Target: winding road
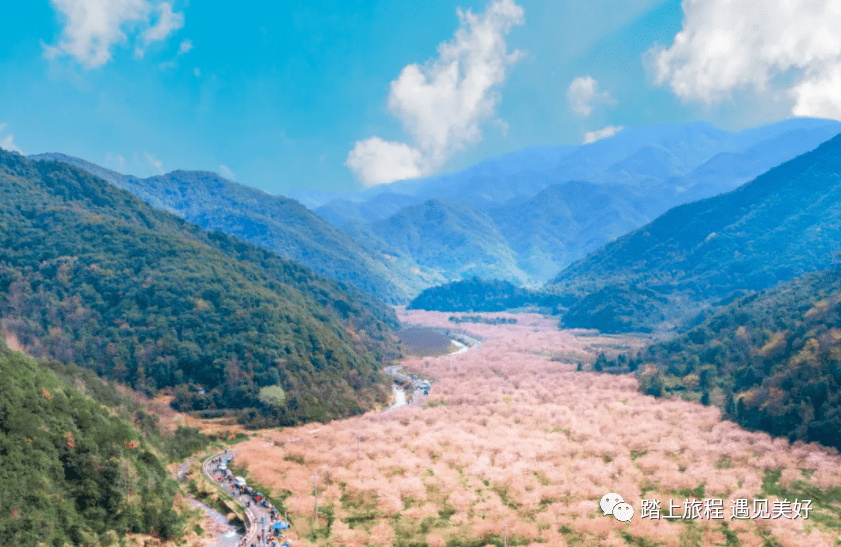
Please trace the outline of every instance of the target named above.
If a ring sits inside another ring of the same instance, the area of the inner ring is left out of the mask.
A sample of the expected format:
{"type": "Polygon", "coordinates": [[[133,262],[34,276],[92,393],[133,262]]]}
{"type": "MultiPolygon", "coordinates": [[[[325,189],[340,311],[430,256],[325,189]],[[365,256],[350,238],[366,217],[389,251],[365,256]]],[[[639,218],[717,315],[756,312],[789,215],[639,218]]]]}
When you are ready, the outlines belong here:
{"type": "MultiPolygon", "coordinates": [[[[247,495],[237,495],[235,491],[231,486],[232,482],[224,478],[213,461],[218,458],[233,457],[234,453],[217,453],[207,458],[203,463],[202,469],[207,477],[222,490],[232,497],[244,508],[246,516],[246,532],[236,547],[249,547],[253,545],[260,547],[272,544],[270,540],[273,523],[271,512],[271,505],[265,507],[255,502],[247,495]],[[263,533],[264,539],[259,538],[263,533]]],[[[278,542],[279,545],[292,545],[287,538],[278,542]]]]}
{"type": "MultiPolygon", "coordinates": [[[[227,457],[233,458],[234,453],[226,451],[214,454],[205,459],[202,465],[202,472],[221,490],[242,505],[246,513],[245,533],[235,547],[249,547],[253,545],[260,547],[271,545],[271,532],[273,525],[271,506],[265,507],[255,502],[247,495],[237,495],[235,490],[231,488],[232,482],[226,479],[219,470],[216,462],[227,457]]],[[[416,389],[409,401],[404,390],[394,385],[396,401],[386,412],[396,408],[417,402],[423,394],[422,389],[416,389]]],[[[479,347],[481,342],[465,335],[459,335],[460,339],[468,343],[457,340],[452,341],[460,348],[448,355],[455,355],[479,347]]],[[[405,382],[413,382],[416,378],[401,371],[399,365],[385,367],[386,374],[405,382]]],[[[184,463],[176,472],[180,480],[193,459],[184,463]]],[[[292,544],[289,540],[285,539],[281,546],[292,544]]],[[[196,502],[205,507],[201,502],[196,502]]]]}

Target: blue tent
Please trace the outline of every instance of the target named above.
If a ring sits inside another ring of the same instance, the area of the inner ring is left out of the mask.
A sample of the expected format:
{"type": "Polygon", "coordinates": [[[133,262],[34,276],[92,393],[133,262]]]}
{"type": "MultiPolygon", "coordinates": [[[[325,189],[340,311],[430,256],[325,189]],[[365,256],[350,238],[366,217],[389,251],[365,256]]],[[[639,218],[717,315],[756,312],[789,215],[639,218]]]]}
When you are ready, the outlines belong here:
{"type": "Polygon", "coordinates": [[[289,528],[289,523],[284,521],[279,521],[274,524],[274,529],[277,530],[285,530],[289,528]]]}

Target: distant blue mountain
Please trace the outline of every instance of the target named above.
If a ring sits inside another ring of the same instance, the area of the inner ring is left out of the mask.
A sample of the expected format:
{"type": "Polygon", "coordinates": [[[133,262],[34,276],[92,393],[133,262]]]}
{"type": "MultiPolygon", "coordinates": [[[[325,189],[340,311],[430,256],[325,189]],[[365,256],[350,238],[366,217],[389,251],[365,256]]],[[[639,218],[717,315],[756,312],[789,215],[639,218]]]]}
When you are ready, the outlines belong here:
{"type": "MultiPolygon", "coordinates": [[[[493,233],[500,233],[507,245],[494,245],[500,254],[477,253],[471,271],[480,277],[494,275],[515,281],[525,274],[530,285],[546,282],[560,269],[630,230],[638,228],[674,206],[728,192],[773,167],[810,150],[841,132],[841,123],[832,120],[797,118],[736,132],[725,131],[705,122],[625,128],[613,136],[586,145],[533,147],[482,162],[458,172],[376,186],[352,195],[345,194],[315,208],[315,212],[336,226],[360,237],[362,246],[375,244],[380,251],[415,262],[424,275],[451,280],[461,279],[465,272],[458,261],[434,262],[427,248],[389,247],[389,241],[400,241],[412,236],[404,230],[437,235],[430,245],[466,236],[459,223],[431,216],[429,222],[443,224],[422,228],[420,217],[409,223],[391,222],[386,239],[363,225],[376,225],[431,200],[440,200],[465,215],[478,214],[491,219],[493,233]],[[453,234],[445,235],[448,228],[456,230],[453,234]]],[[[477,241],[465,239],[466,248],[476,249],[477,241]]]]}
{"type": "MultiPolygon", "coordinates": [[[[562,270],[545,291],[575,302],[564,314],[564,324],[570,327],[591,328],[612,332],[646,329],[686,319],[700,309],[740,291],[762,290],[805,273],[833,266],[841,252],[841,138],[840,134],[810,151],[771,169],[733,191],[673,208],[653,221],[601,248],[562,270]]],[[[780,144],[782,135],[772,140],[780,144]]]]}

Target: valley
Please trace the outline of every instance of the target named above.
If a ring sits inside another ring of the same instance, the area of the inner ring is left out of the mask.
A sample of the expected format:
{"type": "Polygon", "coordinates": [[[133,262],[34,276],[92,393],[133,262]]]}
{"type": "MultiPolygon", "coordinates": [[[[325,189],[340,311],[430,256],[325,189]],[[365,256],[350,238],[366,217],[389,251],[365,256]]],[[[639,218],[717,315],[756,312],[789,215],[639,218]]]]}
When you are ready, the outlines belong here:
{"type": "Polygon", "coordinates": [[[237,446],[237,463],[262,485],[285,499],[294,538],[309,545],[396,545],[463,546],[501,545],[506,522],[509,545],[650,545],[835,546],[841,514],[841,458],[834,450],[746,431],[724,419],[716,408],[674,399],[658,399],[639,393],[634,376],[599,374],[588,370],[597,352],[617,353],[639,348],[647,342],[637,337],[599,335],[590,331],[559,331],[552,320],[536,314],[482,314],[489,318],[517,318],[517,324],[455,324],[444,313],[398,310],[401,322],[444,329],[461,329],[482,341],[481,347],[458,354],[450,371],[449,356],[403,359],[403,368],[432,379],[432,390],[422,404],[320,424],[255,432],[251,439],[237,446]],[[727,513],[723,520],[683,519],[676,521],[637,518],[625,524],[601,513],[598,500],[607,492],[619,492],[639,516],[642,500],[675,500],[682,510],[684,500],[722,499],[727,513]],[[731,499],[813,499],[809,519],[729,519],[731,499]],[[313,519],[313,474],[319,477],[319,519],[313,519]],[[576,371],[578,362],[586,363],[583,371],[576,371]]]}
{"type": "Polygon", "coordinates": [[[0,258],[0,547],[841,547],[841,44],[839,0],[466,1],[238,2],[171,0],[53,0],[6,3],[0,26],[0,258]]]}

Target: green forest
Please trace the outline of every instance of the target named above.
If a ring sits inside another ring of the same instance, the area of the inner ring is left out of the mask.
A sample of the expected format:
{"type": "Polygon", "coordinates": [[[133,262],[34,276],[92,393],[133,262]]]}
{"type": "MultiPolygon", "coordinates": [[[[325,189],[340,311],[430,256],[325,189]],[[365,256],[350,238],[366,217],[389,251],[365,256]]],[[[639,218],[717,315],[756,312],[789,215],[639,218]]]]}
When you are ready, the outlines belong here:
{"type": "Polygon", "coordinates": [[[174,406],[179,410],[237,414],[242,422],[254,426],[292,424],[308,420],[324,420],[356,414],[388,398],[381,371],[400,351],[391,330],[398,323],[391,308],[357,289],[316,276],[310,270],[280,258],[270,252],[218,232],[208,233],[168,213],[156,211],[139,199],[83,171],[58,162],[32,162],[16,154],[0,151],[0,317],[2,329],[13,334],[35,356],[76,364],[149,394],[167,387],[175,392],[174,406]],[[262,389],[276,386],[284,392],[283,399],[259,397],[262,389]]]}
{"type": "Polygon", "coordinates": [[[652,395],[666,397],[677,396],[720,406],[726,416],[748,429],[760,430],[793,440],[814,441],[841,449],[841,349],[841,269],[835,268],[803,276],[773,289],[739,298],[720,310],[698,317],[696,325],[675,339],[653,345],[631,358],[622,354],[618,360],[600,358],[596,368],[608,371],[637,370],[642,391],[652,395]]]}
{"type": "Polygon", "coordinates": [[[180,440],[162,437],[149,416],[136,409],[115,390],[95,377],[56,362],[42,363],[11,350],[0,340],[0,462],[0,514],[7,518],[0,519],[0,545],[27,547],[44,544],[44,538],[49,538],[49,545],[108,545],[111,530],[121,537],[128,533],[145,533],[164,539],[179,537],[182,533],[183,518],[173,510],[177,488],[164,464],[168,454],[176,455],[176,445],[189,438],[198,439],[195,432],[180,440]],[[132,420],[145,425],[146,433],[133,427],[132,420]],[[105,400],[116,406],[102,406],[105,400]],[[61,377],[72,378],[72,385],[61,377]]]}
{"type": "Polygon", "coordinates": [[[407,309],[414,309],[453,312],[497,312],[528,305],[539,301],[538,296],[526,289],[520,288],[507,281],[499,280],[481,280],[477,276],[461,281],[449,283],[429,288],[420,293],[409,305],[407,309]]]}

